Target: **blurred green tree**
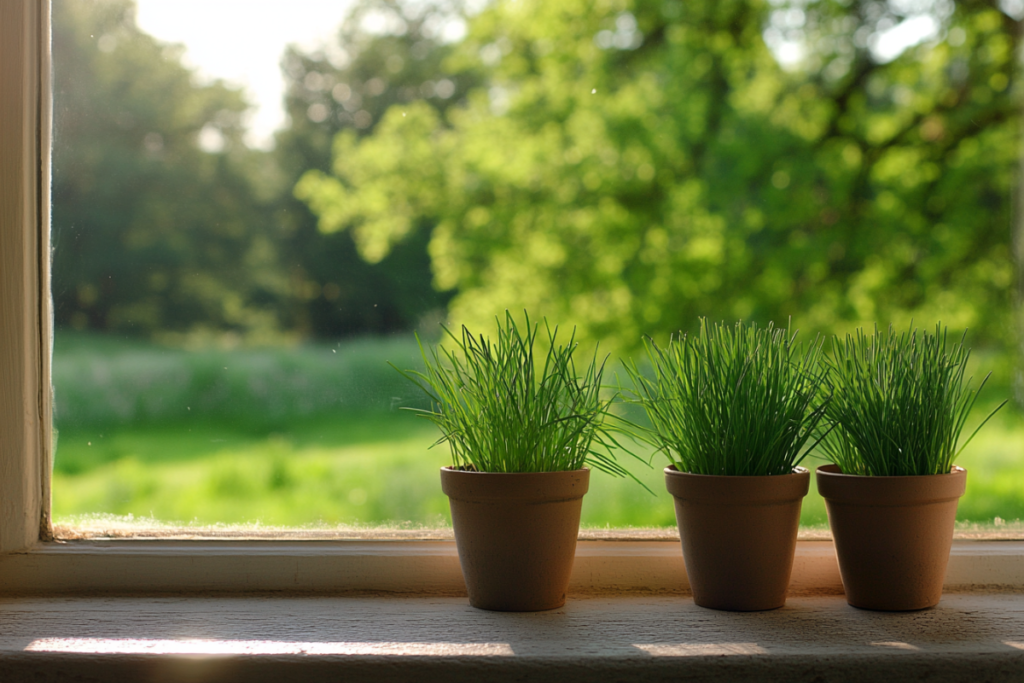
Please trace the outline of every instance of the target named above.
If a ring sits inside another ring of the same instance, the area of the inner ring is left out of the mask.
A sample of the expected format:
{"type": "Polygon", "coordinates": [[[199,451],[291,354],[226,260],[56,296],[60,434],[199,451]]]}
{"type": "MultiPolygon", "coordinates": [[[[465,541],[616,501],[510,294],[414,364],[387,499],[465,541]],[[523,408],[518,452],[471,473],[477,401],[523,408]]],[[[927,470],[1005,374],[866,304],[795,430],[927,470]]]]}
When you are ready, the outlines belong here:
{"type": "Polygon", "coordinates": [[[291,193],[296,182],[309,169],[330,170],[332,140],[341,130],[356,139],[371,135],[388,108],[419,102],[440,113],[463,101],[467,90],[480,82],[472,68],[454,71],[443,66],[453,49],[441,33],[447,22],[459,16],[459,6],[443,2],[401,3],[396,0],[364,0],[354,6],[329,54],[288,49],[281,63],[287,84],[285,104],[290,124],[276,135],[274,158],[284,180],[276,214],[288,237],[281,243],[284,260],[291,265],[292,297],[289,307],[289,325],[315,335],[333,337],[360,332],[390,332],[415,328],[422,318],[442,314],[451,295],[433,288],[427,245],[435,223],[429,215],[416,222],[405,239],[386,254],[361,259],[349,232],[318,230],[316,216],[291,193]]]}
{"type": "Polygon", "coordinates": [[[697,316],[785,321],[789,315],[804,330],[827,330],[910,318],[975,328],[975,339],[1004,344],[1012,337],[1011,197],[1019,147],[1017,55],[1020,21],[995,2],[689,0],[498,0],[476,15],[445,66],[485,74],[487,86],[470,92],[465,105],[441,111],[421,103],[391,107],[369,136],[343,130],[335,139],[332,170],[309,170],[296,186],[296,195],[309,203],[323,232],[350,231],[363,258],[378,262],[425,224],[436,224],[429,245],[437,287],[458,292],[450,305],[453,319],[481,324],[506,307],[577,324],[586,337],[610,341],[618,349],[634,349],[643,333],[658,335],[692,327],[697,316]],[[886,52],[912,21],[931,30],[924,41],[892,55],[886,52]]]}
{"type": "Polygon", "coordinates": [[[195,73],[181,64],[183,47],[161,43],[137,29],[131,0],[55,0],[53,14],[55,139],[53,162],[54,305],[57,326],[149,336],[234,332],[251,336],[273,336],[280,327],[277,302],[287,289],[287,279],[278,262],[273,227],[265,218],[257,181],[250,169],[261,167],[260,155],[244,146],[242,116],[248,106],[241,93],[218,82],[197,85],[195,73]]]}

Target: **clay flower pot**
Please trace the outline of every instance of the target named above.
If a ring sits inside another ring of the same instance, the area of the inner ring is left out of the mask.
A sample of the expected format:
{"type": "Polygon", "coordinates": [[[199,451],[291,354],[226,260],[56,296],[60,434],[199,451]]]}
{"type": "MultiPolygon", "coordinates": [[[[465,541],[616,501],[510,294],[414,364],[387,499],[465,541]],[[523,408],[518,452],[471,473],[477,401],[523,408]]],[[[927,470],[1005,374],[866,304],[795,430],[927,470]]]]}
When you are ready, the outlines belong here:
{"type": "Polygon", "coordinates": [[[449,499],[456,542],[471,606],[483,609],[503,611],[540,611],[561,607],[565,602],[577,541],[582,499],[589,486],[589,469],[559,472],[525,473],[493,473],[459,470],[447,467],[441,469],[442,489],[449,499]]]}
{"type": "Polygon", "coordinates": [[[895,611],[917,610],[935,606],[940,600],[951,546],[958,501],[965,491],[966,470],[955,466],[949,474],[914,476],[860,476],[843,474],[837,465],[823,465],[816,470],[818,491],[824,497],[846,595],[850,605],[865,609],[895,611]]]}
{"type": "Polygon", "coordinates": [[[802,501],[809,488],[809,471],[799,466],[792,474],[769,476],[717,476],[682,473],[671,466],[665,469],[667,490],[673,495],[684,560],[695,603],[700,606],[719,610],[750,611],[775,609],[784,605],[791,574],[802,501]]]}

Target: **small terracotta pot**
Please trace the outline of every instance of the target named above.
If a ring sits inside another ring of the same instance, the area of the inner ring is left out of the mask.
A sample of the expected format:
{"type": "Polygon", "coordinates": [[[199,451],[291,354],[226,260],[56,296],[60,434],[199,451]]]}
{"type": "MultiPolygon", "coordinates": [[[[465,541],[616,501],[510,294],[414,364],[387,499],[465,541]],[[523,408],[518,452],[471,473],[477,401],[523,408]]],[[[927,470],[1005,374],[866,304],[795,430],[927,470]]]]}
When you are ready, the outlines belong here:
{"type": "Polygon", "coordinates": [[[682,473],[671,466],[665,469],[667,489],[673,496],[686,569],[695,602],[699,606],[722,610],[751,611],[774,609],[784,606],[792,569],[802,500],[809,488],[809,471],[802,467],[787,475],[765,476],[719,476],[682,473]]]}
{"type": "Polygon", "coordinates": [[[835,465],[823,465],[816,470],[818,491],[824,497],[848,604],[859,608],[890,611],[918,610],[934,606],[940,601],[951,545],[958,501],[965,491],[966,470],[955,466],[949,474],[917,476],[868,476],[846,475],[835,465]]]}
{"type": "Polygon", "coordinates": [[[583,496],[589,487],[589,469],[571,471],[515,474],[464,471],[445,467],[441,469],[442,489],[449,499],[456,542],[471,605],[483,609],[503,611],[540,611],[564,606],[574,558],[583,496]]]}

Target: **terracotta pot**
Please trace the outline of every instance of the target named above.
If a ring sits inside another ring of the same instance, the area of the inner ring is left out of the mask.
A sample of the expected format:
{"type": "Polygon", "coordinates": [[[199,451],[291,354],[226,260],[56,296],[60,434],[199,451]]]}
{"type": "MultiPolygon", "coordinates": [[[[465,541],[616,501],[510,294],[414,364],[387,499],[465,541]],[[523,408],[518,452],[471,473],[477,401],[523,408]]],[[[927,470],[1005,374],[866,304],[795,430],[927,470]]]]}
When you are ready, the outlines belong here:
{"type": "Polygon", "coordinates": [[[565,602],[577,541],[582,499],[589,486],[589,468],[574,471],[515,474],[490,473],[441,468],[442,488],[449,500],[458,551],[471,605],[483,609],[505,611],[539,611],[561,607],[565,602]]]}
{"type": "Polygon", "coordinates": [[[671,466],[665,469],[667,489],[673,496],[685,564],[695,604],[719,610],[750,611],[774,609],[784,605],[791,574],[802,500],[809,488],[809,471],[798,467],[792,474],[772,476],[718,476],[683,473],[671,466]]]}
{"type": "Polygon", "coordinates": [[[835,465],[823,465],[816,470],[818,491],[824,497],[846,595],[850,606],[875,610],[900,611],[923,609],[936,605],[940,600],[951,546],[958,500],[965,492],[966,470],[955,466],[950,474],[918,476],[868,476],[846,475],[835,465]]]}

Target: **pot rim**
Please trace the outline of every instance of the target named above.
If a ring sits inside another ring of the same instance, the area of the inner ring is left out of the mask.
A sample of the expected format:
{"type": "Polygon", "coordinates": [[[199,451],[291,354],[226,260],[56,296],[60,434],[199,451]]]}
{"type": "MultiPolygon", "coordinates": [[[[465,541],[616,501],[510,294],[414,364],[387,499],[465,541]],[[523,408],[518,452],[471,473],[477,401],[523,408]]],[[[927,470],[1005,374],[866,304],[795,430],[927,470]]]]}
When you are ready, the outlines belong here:
{"type": "Polygon", "coordinates": [[[958,499],[965,493],[967,469],[953,465],[949,473],[934,475],[912,475],[880,476],[843,474],[835,463],[818,466],[816,473],[816,479],[819,493],[828,502],[893,507],[912,506],[943,502],[958,499]]]}
{"type": "Polygon", "coordinates": [[[809,492],[810,472],[804,467],[797,467],[790,474],[749,476],[739,475],[706,475],[681,472],[670,466],[664,469],[667,490],[676,500],[688,504],[702,504],[752,506],[799,502],[809,492]]]}
{"type": "Polygon", "coordinates": [[[890,481],[905,480],[919,480],[923,478],[959,476],[962,473],[966,473],[967,469],[958,465],[953,465],[948,473],[924,475],[867,475],[847,474],[840,471],[839,466],[833,463],[828,463],[817,467],[815,472],[821,476],[833,478],[841,478],[851,480],[886,480],[890,481]]]}
{"type": "Polygon", "coordinates": [[[574,470],[559,470],[535,472],[521,472],[517,473],[491,472],[463,469],[450,466],[442,466],[440,470],[456,476],[478,475],[499,476],[510,476],[514,477],[543,475],[576,473],[589,472],[591,468],[585,467],[574,470]]]}
{"type": "Polygon", "coordinates": [[[690,477],[699,478],[703,478],[707,480],[728,480],[732,481],[773,479],[781,477],[803,476],[810,474],[808,468],[801,466],[795,466],[792,472],[781,475],[709,475],[679,471],[674,465],[669,465],[664,470],[665,475],[690,477]]]}
{"type": "Polygon", "coordinates": [[[507,502],[516,501],[534,503],[550,503],[580,499],[589,490],[590,468],[549,472],[513,473],[478,472],[455,469],[451,467],[441,467],[440,472],[442,492],[453,500],[485,502],[507,502]]]}

